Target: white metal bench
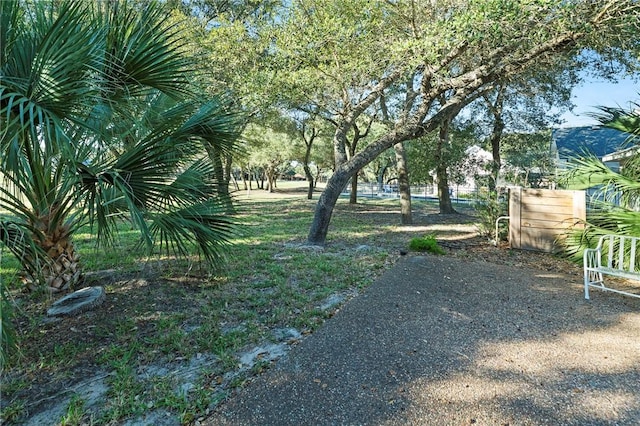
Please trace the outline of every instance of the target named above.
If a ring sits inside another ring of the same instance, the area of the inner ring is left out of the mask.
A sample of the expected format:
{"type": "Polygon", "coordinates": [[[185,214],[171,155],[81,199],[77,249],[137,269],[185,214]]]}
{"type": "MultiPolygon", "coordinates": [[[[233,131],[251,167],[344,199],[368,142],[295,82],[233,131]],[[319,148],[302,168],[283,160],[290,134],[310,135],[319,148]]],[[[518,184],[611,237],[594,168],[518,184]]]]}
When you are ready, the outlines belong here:
{"type": "Polygon", "coordinates": [[[640,294],[636,294],[612,288],[606,287],[604,283],[603,275],[609,275],[634,280],[640,281],[640,265],[636,264],[637,255],[640,255],[640,238],[636,237],[623,236],[610,234],[600,237],[597,247],[593,249],[586,249],[583,254],[584,272],[584,285],[585,299],[589,299],[589,286],[607,291],[623,294],[628,296],[640,298],[640,294]]]}

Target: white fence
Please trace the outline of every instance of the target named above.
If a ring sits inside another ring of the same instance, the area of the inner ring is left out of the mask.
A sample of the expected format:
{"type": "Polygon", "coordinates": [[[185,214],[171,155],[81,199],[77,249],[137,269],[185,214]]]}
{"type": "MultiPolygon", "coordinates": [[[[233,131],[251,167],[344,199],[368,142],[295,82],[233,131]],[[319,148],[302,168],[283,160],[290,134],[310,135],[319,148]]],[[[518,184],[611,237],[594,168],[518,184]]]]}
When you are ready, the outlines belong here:
{"type": "MultiPolygon", "coordinates": [[[[399,197],[398,188],[395,184],[391,184],[380,185],[376,183],[359,183],[357,193],[358,197],[371,198],[395,198],[399,197]]],[[[452,201],[475,201],[478,197],[478,189],[459,186],[453,186],[449,188],[452,201]]],[[[410,189],[412,198],[421,199],[438,199],[437,190],[434,185],[412,185],[410,189]]],[[[341,194],[344,196],[349,196],[351,191],[351,185],[348,184],[341,194]]]]}

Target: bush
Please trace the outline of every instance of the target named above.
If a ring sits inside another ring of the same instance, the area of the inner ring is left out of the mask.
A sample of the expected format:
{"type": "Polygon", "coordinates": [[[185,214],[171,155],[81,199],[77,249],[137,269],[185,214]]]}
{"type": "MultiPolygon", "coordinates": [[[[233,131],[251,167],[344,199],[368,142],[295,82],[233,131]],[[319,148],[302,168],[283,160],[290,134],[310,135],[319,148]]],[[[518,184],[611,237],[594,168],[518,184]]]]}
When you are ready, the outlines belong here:
{"type": "Polygon", "coordinates": [[[434,235],[428,235],[421,238],[414,238],[410,240],[409,248],[414,251],[427,252],[434,254],[445,254],[444,249],[438,245],[434,235]]]}
{"type": "Polygon", "coordinates": [[[507,225],[503,222],[497,237],[495,234],[495,225],[496,221],[500,216],[504,216],[508,214],[508,206],[506,194],[493,191],[480,194],[477,201],[473,206],[478,216],[479,220],[478,228],[481,235],[493,240],[499,241],[506,238],[507,231],[507,225]]]}

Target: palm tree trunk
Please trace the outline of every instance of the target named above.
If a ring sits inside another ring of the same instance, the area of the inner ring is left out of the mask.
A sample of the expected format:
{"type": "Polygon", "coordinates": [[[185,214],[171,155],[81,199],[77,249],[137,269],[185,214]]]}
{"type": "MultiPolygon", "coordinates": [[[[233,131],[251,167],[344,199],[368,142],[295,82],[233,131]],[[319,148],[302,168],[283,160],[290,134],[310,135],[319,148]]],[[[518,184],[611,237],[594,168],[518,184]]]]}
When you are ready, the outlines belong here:
{"type": "Polygon", "coordinates": [[[72,290],[76,287],[81,278],[81,271],[80,258],[71,239],[71,235],[67,226],[63,225],[57,227],[52,231],[38,238],[35,238],[35,242],[46,255],[45,264],[38,270],[26,269],[23,274],[23,280],[27,288],[32,291],[39,290],[43,284],[46,290],[52,293],[55,293],[72,290]]]}

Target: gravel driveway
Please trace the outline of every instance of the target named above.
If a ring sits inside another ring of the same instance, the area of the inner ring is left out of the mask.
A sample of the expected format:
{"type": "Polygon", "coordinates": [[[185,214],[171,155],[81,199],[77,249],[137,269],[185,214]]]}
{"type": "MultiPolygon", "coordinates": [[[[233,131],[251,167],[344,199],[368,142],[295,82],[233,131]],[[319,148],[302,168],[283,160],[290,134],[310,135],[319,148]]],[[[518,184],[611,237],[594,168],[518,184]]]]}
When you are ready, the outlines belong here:
{"type": "Polygon", "coordinates": [[[237,392],[203,423],[209,425],[507,425],[640,425],[640,300],[593,290],[591,302],[584,300],[579,276],[449,257],[407,256],[399,262],[364,293],[352,299],[317,332],[304,340],[276,365],[237,392]]]}

